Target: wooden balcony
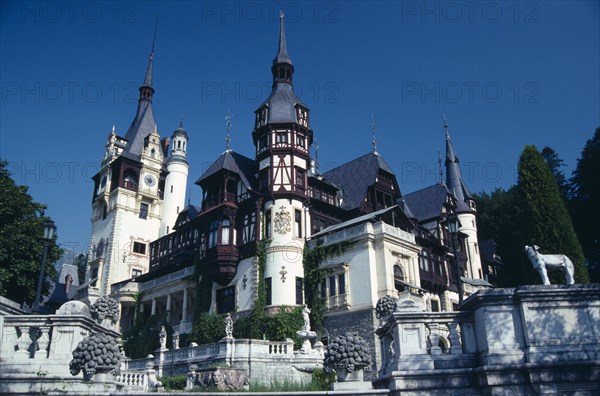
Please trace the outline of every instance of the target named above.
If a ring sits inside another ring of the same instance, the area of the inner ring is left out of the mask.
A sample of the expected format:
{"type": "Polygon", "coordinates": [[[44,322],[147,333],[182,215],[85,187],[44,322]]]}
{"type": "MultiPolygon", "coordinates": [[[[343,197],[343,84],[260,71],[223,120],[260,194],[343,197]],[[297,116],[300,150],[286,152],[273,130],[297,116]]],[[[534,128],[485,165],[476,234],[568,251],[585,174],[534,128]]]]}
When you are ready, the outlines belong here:
{"type": "Polygon", "coordinates": [[[201,212],[205,212],[224,203],[228,203],[234,206],[236,205],[236,193],[225,193],[213,198],[204,200],[202,206],[201,212]]]}
{"type": "Polygon", "coordinates": [[[437,274],[433,272],[422,270],[424,269],[419,269],[420,278],[421,282],[421,287],[428,290],[436,292],[441,292],[447,289],[448,285],[447,277],[444,275],[437,274]]]}
{"type": "Polygon", "coordinates": [[[202,259],[202,268],[214,281],[223,286],[228,284],[234,277],[236,273],[239,260],[239,255],[237,246],[227,245],[217,245],[217,246],[206,250],[203,258],[202,259]]]}

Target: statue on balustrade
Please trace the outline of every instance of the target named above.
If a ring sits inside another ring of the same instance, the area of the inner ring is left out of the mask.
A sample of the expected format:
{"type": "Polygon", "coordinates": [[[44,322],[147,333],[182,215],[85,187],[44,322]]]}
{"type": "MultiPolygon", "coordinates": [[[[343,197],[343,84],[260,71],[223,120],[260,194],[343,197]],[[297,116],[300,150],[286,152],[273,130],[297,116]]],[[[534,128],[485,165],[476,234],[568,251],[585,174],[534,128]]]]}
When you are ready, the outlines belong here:
{"type": "Polygon", "coordinates": [[[566,284],[574,284],[574,267],[572,262],[566,255],[560,254],[542,254],[538,252],[540,248],[536,245],[525,246],[525,251],[534,268],[539,272],[543,285],[549,285],[551,284],[547,274],[547,269],[559,268],[565,270],[566,284]]]}

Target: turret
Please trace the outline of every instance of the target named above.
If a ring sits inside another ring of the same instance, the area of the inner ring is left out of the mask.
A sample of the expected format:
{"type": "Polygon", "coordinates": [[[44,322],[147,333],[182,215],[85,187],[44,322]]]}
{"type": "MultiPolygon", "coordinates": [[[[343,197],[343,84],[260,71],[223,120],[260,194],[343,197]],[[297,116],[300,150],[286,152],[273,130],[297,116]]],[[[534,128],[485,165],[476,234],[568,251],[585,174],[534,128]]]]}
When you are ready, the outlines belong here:
{"type": "Polygon", "coordinates": [[[183,126],[182,120],[179,127],[172,133],[169,155],[166,165],[168,173],[165,181],[163,210],[161,218],[161,223],[159,236],[163,236],[171,232],[180,211],[183,210],[185,203],[185,196],[187,185],[187,180],[189,169],[189,165],[187,159],[187,149],[188,135],[183,126]]]}
{"type": "Polygon", "coordinates": [[[465,233],[468,237],[466,240],[467,248],[467,276],[471,278],[483,279],[479,246],[477,235],[476,210],[475,200],[464,182],[459,164],[459,160],[455,153],[449,134],[447,121],[444,118],[444,125],[446,144],[446,185],[448,189],[456,198],[456,212],[460,222],[459,232],[465,233]]]}

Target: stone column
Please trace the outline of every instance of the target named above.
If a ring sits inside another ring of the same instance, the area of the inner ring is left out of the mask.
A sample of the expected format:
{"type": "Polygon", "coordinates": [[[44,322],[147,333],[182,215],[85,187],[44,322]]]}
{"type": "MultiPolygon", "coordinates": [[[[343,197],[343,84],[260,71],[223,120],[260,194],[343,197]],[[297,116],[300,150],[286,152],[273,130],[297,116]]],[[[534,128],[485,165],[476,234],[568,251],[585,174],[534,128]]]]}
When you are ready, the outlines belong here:
{"type": "Polygon", "coordinates": [[[184,287],[183,291],[182,310],[182,318],[181,322],[187,322],[188,308],[188,289],[184,287]]]}
{"type": "Polygon", "coordinates": [[[169,293],[167,294],[166,305],[166,317],[167,323],[171,324],[171,301],[172,303],[171,293],[169,293]]]}
{"type": "Polygon", "coordinates": [[[154,297],[152,300],[151,311],[151,315],[156,315],[156,300],[154,297]]]}

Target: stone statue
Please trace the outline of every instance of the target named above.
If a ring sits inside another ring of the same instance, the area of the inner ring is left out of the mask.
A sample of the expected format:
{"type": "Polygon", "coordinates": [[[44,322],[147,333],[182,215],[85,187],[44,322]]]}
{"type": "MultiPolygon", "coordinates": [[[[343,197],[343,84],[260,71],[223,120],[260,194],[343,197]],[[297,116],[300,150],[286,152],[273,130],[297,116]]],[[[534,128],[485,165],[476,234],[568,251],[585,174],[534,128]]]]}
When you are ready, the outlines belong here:
{"type": "Polygon", "coordinates": [[[162,349],[166,349],[167,335],[166,330],[164,326],[161,326],[161,329],[159,333],[160,341],[160,348],[162,349]]]}
{"type": "Polygon", "coordinates": [[[311,310],[306,306],[308,305],[304,305],[302,312],[304,323],[302,330],[307,331],[307,332],[311,330],[310,323],[310,316],[311,310]]]}
{"type": "Polygon", "coordinates": [[[564,268],[565,272],[566,282],[568,284],[574,284],[574,266],[570,259],[565,255],[560,254],[552,255],[540,254],[538,246],[535,245],[531,246],[525,246],[525,251],[534,268],[539,272],[544,285],[550,285],[550,281],[547,274],[547,268],[564,268]]]}
{"type": "Polygon", "coordinates": [[[225,318],[224,320],[225,326],[225,338],[228,339],[233,339],[233,321],[230,314],[228,313],[225,318]]]}
{"type": "Polygon", "coordinates": [[[172,339],[173,349],[180,349],[179,340],[180,342],[180,336],[178,332],[174,332],[173,335],[172,339]]]}

